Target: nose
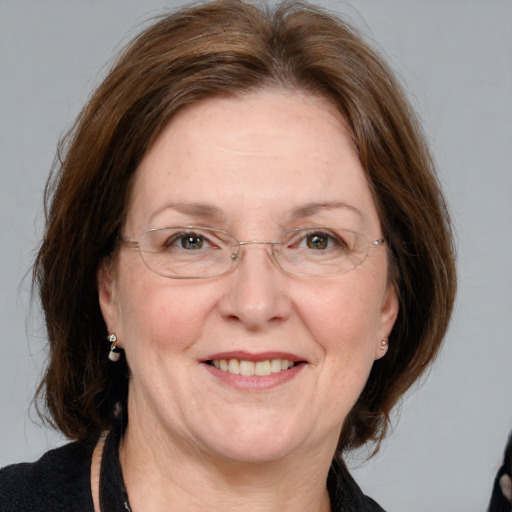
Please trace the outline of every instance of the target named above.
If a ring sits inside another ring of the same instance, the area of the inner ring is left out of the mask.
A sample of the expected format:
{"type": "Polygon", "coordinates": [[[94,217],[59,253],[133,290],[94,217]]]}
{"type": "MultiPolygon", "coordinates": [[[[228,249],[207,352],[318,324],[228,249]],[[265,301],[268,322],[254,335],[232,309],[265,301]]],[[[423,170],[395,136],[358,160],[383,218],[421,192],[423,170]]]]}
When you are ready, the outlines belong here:
{"type": "Polygon", "coordinates": [[[272,246],[267,243],[259,243],[243,244],[240,248],[239,258],[236,269],[225,277],[228,281],[228,287],[219,304],[221,315],[227,320],[240,322],[247,328],[251,330],[263,330],[271,325],[281,322],[289,317],[291,309],[291,302],[285,290],[285,283],[286,277],[276,266],[271,255],[272,246]]]}

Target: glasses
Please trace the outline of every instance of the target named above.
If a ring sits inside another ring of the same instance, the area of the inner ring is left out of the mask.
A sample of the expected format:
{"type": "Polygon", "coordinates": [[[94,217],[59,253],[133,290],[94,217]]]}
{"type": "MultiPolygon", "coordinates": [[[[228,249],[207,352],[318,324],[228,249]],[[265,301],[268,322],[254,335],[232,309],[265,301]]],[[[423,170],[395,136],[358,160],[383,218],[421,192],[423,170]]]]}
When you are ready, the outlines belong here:
{"type": "Polygon", "coordinates": [[[262,241],[240,241],[225,231],[206,227],[192,226],[177,226],[153,229],[144,233],[138,242],[119,238],[120,242],[130,247],[138,249],[142,259],[147,268],[160,276],[176,279],[200,279],[214,277],[227,273],[235,267],[240,258],[242,246],[257,244],[267,244],[271,246],[271,256],[280,269],[289,274],[301,276],[315,276],[319,277],[339,275],[355,269],[365,261],[370,248],[384,245],[385,238],[370,241],[358,232],[347,230],[322,227],[300,228],[289,230],[282,233],[278,240],[262,241]]]}

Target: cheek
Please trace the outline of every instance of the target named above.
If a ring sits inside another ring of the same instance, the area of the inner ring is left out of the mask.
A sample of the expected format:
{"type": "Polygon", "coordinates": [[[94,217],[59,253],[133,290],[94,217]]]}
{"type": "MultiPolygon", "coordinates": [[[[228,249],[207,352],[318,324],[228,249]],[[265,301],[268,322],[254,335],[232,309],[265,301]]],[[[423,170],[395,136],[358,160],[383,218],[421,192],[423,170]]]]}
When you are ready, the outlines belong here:
{"type": "Polygon", "coordinates": [[[320,335],[330,348],[342,350],[344,344],[360,346],[361,342],[365,340],[372,342],[378,337],[381,301],[380,296],[360,282],[348,280],[337,285],[330,284],[317,288],[302,309],[303,313],[309,319],[305,322],[310,326],[311,331],[320,335]],[[336,340],[343,340],[343,344],[337,343],[336,340]]]}
{"type": "Polygon", "coordinates": [[[357,400],[364,387],[375,359],[376,340],[379,332],[380,299],[360,282],[350,280],[347,275],[345,280],[340,279],[337,287],[323,284],[314,293],[310,294],[311,300],[303,304],[302,313],[302,322],[306,325],[322,355],[318,361],[319,378],[316,383],[314,392],[320,406],[328,417],[325,422],[337,427],[341,425],[357,400]]]}
{"type": "Polygon", "coordinates": [[[207,295],[198,300],[196,295],[186,285],[168,280],[152,274],[130,272],[120,286],[119,303],[120,320],[123,344],[128,358],[137,357],[141,350],[160,352],[166,351],[170,353],[181,350],[193,344],[201,335],[205,318],[208,313],[210,306],[207,295]]]}
{"type": "Polygon", "coordinates": [[[376,356],[376,349],[380,340],[380,313],[382,298],[378,290],[385,290],[385,285],[379,286],[379,280],[365,279],[358,279],[359,275],[355,272],[354,275],[341,276],[337,283],[323,283],[311,294],[308,303],[303,303],[302,314],[303,322],[308,328],[317,345],[323,353],[323,367],[326,377],[324,382],[326,386],[333,385],[341,395],[357,395],[366,381],[376,356]]]}

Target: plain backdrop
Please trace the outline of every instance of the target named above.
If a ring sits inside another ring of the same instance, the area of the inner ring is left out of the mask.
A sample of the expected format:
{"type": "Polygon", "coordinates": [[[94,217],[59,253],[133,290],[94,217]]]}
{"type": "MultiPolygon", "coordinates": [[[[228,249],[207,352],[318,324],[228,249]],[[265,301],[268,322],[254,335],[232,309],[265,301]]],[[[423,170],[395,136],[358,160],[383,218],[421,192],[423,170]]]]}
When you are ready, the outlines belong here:
{"type": "MultiPolygon", "coordinates": [[[[423,121],[434,151],[455,223],[459,256],[460,285],[454,318],[441,355],[423,385],[408,395],[393,420],[396,427],[375,458],[364,463],[364,451],[350,458],[354,473],[362,488],[390,512],[484,511],[512,421],[512,65],[512,0],[356,0],[350,3],[332,0],[322,4],[345,15],[371,39],[400,76],[423,121]]],[[[136,34],[148,19],[175,5],[169,0],[0,0],[0,299],[0,465],[38,458],[44,451],[64,441],[58,435],[39,426],[31,401],[44,359],[45,335],[37,304],[30,309],[30,268],[42,227],[42,191],[60,137],[69,128],[84,101],[106,71],[109,60],[129,38],[136,34]]]]}

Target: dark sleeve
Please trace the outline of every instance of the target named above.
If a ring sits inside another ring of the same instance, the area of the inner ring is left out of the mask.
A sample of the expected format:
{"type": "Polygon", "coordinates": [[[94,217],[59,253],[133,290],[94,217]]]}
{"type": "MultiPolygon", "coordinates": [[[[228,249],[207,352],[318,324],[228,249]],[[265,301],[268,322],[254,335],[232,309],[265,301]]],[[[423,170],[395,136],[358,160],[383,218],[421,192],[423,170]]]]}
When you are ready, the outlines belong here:
{"type": "Polygon", "coordinates": [[[26,511],[49,512],[94,512],[90,484],[90,468],[92,453],[94,445],[90,443],[72,443],[48,452],[35,463],[26,463],[13,465],[0,470],[0,512],[22,512],[26,511]]]}

